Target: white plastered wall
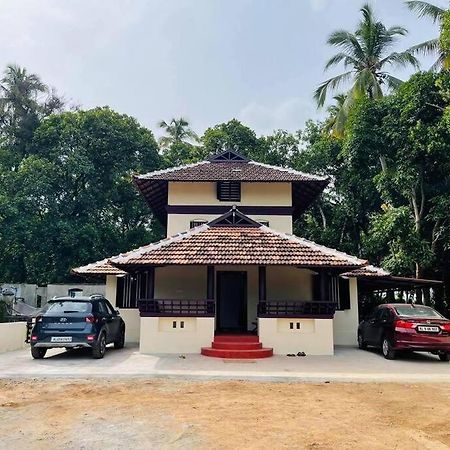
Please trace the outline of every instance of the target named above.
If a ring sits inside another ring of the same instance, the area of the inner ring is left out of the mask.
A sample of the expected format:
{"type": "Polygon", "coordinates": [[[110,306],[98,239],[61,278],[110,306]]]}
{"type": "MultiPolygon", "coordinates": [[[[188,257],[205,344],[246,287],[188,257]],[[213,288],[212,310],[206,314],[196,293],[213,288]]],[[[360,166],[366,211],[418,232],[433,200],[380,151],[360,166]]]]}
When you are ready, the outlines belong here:
{"type": "MultiPolygon", "coordinates": [[[[195,205],[206,206],[231,206],[235,204],[238,206],[292,206],[292,196],[291,183],[286,182],[262,183],[250,183],[242,182],[241,187],[241,201],[224,202],[217,199],[217,191],[215,182],[169,182],[168,193],[168,205],[175,206],[195,205]]],[[[219,215],[203,214],[168,214],[167,237],[190,229],[190,221],[197,220],[211,221],[219,215]]],[[[251,218],[258,221],[268,221],[270,227],[278,231],[288,233],[292,233],[292,217],[289,215],[250,215],[251,218]]]]}
{"type": "Polygon", "coordinates": [[[333,319],[299,319],[277,318],[258,318],[258,332],[260,340],[265,347],[273,348],[275,354],[296,354],[301,351],[309,355],[334,355],[333,332],[333,319]]]}
{"type": "MultiPolygon", "coordinates": [[[[126,335],[125,339],[127,343],[138,343],[140,338],[140,314],[138,308],[118,308],[121,316],[125,323],[126,329],[126,335]]],[[[115,275],[107,275],[106,281],[105,296],[110,302],[116,308],[116,300],[117,278],[115,275]]]]}
{"type": "Polygon", "coordinates": [[[26,340],[26,322],[14,322],[10,323],[0,323],[0,353],[22,349],[26,347],[25,338],[26,340]]]}
{"type": "MultiPolygon", "coordinates": [[[[178,233],[183,232],[189,229],[191,221],[204,221],[208,222],[217,218],[218,214],[213,215],[209,214],[168,214],[167,231],[167,236],[172,236],[178,233]]],[[[277,231],[285,233],[292,234],[292,217],[288,215],[249,215],[250,218],[257,221],[269,221],[269,227],[277,231]]]]}
{"type": "Polygon", "coordinates": [[[341,311],[336,311],[335,316],[333,320],[334,324],[334,339],[335,345],[352,346],[357,345],[357,331],[359,322],[358,307],[358,299],[357,278],[349,278],[350,300],[350,309],[341,311]]]}
{"type": "Polygon", "coordinates": [[[231,205],[235,204],[249,206],[292,206],[292,196],[291,183],[287,182],[241,182],[241,202],[232,201],[228,202],[217,200],[217,186],[215,182],[169,182],[168,193],[168,205],[231,205]]]}
{"type": "Polygon", "coordinates": [[[214,337],[214,318],[159,317],[141,317],[140,350],[141,353],[174,353],[178,354],[185,353],[200,353],[201,347],[209,347],[214,337]],[[180,328],[183,321],[184,328],[180,328]]]}

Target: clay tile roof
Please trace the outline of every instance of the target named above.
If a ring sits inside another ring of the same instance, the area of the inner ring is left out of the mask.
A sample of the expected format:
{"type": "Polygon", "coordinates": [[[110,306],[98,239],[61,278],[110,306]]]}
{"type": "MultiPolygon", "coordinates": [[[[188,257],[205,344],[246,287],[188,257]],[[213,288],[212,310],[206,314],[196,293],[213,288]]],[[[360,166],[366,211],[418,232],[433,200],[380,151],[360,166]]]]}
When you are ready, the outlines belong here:
{"type": "Polygon", "coordinates": [[[286,265],[308,267],[321,267],[354,268],[364,266],[367,262],[341,252],[321,246],[305,239],[275,231],[265,226],[212,226],[205,224],[157,243],[148,245],[110,259],[114,266],[122,268],[135,268],[145,265],[286,265]]]}
{"type": "Polygon", "coordinates": [[[180,166],[136,176],[135,179],[140,180],[190,181],[224,181],[228,180],[272,182],[277,181],[281,182],[288,181],[319,181],[327,183],[329,178],[304,173],[292,169],[273,166],[253,161],[239,162],[224,162],[202,161],[197,163],[180,166]]]}
{"type": "Polygon", "coordinates": [[[99,261],[83,266],[78,267],[71,270],[72,273],[78,275],[124,275],[127,273],[122,270],[115,267],[108,262],[108,258],[103,260],[99,261]]]}
{"type": "Polygon", "coordinates": [[[293,169],[268,165],[240,157],[240,160],[218,160],[216,155],[208,160],[134,176],[133,180],[145,199],[155,216],[165,225],[167,218],[168,182],[206,182],[229,181],[256,182],[292,182],[293,217],[297,218],[304,212],[329,183],[329,178],[305,173],[293,169]]]}
{"type": "Polygon", "coordinates": [[[368,277],[377,278],[390,277],[391,273],[381,268],[370,265],[363,267],[341,274],[341,276],[346,277],[368,277]]]}

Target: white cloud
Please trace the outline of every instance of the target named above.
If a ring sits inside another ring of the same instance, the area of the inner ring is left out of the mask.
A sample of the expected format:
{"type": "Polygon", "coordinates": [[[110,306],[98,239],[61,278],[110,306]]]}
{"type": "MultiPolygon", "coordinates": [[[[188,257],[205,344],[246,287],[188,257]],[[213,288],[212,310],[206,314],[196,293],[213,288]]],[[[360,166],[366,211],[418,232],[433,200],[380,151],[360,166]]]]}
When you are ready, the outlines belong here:
{"type": "Polygon", "coordinates": [[[317,118],[318,114],[314,104],[312,100],[307,100],[297,97],[292,97],[273,105],[265,104],[254,102],[248,104],[238,113],[238,119],[252,128],[259,134],[269,134],[278,129],[283,129],[291,132],[302,128],[306,120],[317,118]]]}

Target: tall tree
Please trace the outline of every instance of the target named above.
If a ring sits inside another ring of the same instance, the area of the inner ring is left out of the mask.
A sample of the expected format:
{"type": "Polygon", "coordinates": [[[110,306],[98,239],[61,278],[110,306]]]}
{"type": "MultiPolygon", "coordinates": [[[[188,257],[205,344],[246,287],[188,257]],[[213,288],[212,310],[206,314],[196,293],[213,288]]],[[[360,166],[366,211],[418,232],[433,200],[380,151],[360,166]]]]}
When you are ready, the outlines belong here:
{"type": "MultiPolygon", "coordinates": [[[[401,67],[409,65],[418,68],[418,61],[409,50],[401,52],[389,52],[399,36],[407,35],[407,30],[399,25],[388,28],[376,18],[370,6],[366,4],[361,8],[362,19],[354,33],[344,30],[339,30],[332,33],[327,40],[328,44],[337,47],[340,51],[336,54],[326,63],[325,70],[342,63],[346,71],[325,81],[316,90],[314,96],[320,108],[324,105],[329,90],[338,89],[342,84],[351,82],[351,87],[346,95],[346,99],[342,106],[340,114],[346,114],[355,100],[364,97],[375,99],[383,97],[383,89],[388,90],[396,89],[403,82],[387,71],[388,67],[401,67]]],[[[336,124],[341,124],[343,120],[337,120],[336,124]]],[[[338,134],[343,130],[337,130],[338,134]]]]}
{"type": "Polygon", "coordinates": [[[4,142],[19,159],[23,156],[32,137],[34,131],[42,118],[63,108],[65,102],[50,87],[43,83],[38,75],[29,72],[24,68],[13,64],[7,66],[0,81],[0,131],[4,142]]]}
{"type": "Polygon", "coordinates": [[[55,114],[44,120],[35,131],[30,154],[22,159],[17,169],[0,175],[0,201],[3,205],[0,214],[0,278],[18,282],[59,282],[68,280],[70,268],[115,254],[161,238],[160,229],[132,184],[132,173],[153,171],[162,167],[156,141],[150,131],[140,126],[135,119],[115,112],[107,108],[97,108],[90,110],[55,114]]]}
{"type": "Polygon", "coordinates": [[[443,68],[448,70],[450,67],[450,47],[447,43],[442,41],[448,39],[450,14],[450,10],[442,8],[429,2],[415,0],[406,1],[406,4],[410,10],[416,12],[419,18],[426,17],[431,19],[435,23],[439,24],[441,31],[441,36],[421,43],[411,48],[410,50],[415,53],[421,53],[425,55],[430,55],[437,56],[437,59],[430,69],[436,71],[443,68]]]}
{"type": "Polygon", "coordinates": [[[194,131],[189,127],[189,122],[185,118],[181,117],[177,119],[173,117],[170,122],[162,121],[158,123],[158,126],[165,130],[166,136],[161,137],[159,140],[160,145],[164,150],[175,144],[198,142],[198,137],[194,131]]]}

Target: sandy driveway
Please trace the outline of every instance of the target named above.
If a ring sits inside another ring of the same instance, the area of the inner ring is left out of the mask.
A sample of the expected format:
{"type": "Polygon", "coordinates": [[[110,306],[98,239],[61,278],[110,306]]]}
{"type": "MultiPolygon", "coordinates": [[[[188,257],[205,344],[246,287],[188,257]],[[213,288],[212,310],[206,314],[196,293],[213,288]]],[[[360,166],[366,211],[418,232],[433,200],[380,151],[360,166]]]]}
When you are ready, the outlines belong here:
{"type": "Polygon", "coordinates": [[[93,448],[162,448],[212,448],[235,449],[239,448],[360,449],[442,449],[450,447],[450,430],[448,419],[450,399],[450,384],[431,384],[403,385],[399,384],[271,383],[240,381],[220,381],[198,382],[131,379],[115,381],[95,379],[94,380],[0,381],[0,448],[14,449],[93,448]]]}

